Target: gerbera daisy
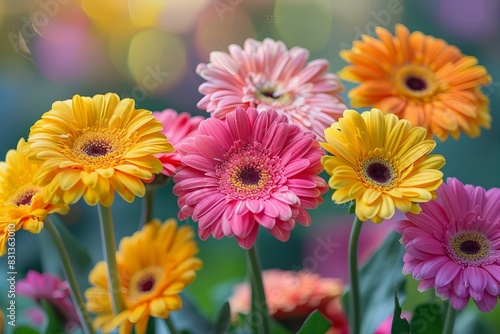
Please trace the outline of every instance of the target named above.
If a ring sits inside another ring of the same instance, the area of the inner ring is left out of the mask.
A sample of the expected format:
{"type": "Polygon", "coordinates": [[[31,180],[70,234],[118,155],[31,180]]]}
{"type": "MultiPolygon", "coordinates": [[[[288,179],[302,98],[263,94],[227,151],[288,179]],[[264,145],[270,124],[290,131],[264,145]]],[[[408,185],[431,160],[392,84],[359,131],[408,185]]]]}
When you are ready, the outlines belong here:
{"type": "Polygon", "coordinates": [[[403,235],[402,239],[405,249],[403,273],[412,274],[415,279],[421,280],[418,290],[422,291],[434,288],[437,295],[444,299],[449,299],[452,306],[457,310],[463,309],[471,297],[482,312],[489,312],[496,306],[500,289],[500,188],[493,188],[487,191],[483,188],[463,184],[455,178],[448,178],[446,184],[442,184],[437,190],[438,196],[437,200],[422,204],[422,212],[418,215],[406,213],[407,220],[401,220],[395,224],[396,231],[403,235]]]}
{"type": "Polygon", "coordinates": [[[326,143],[320,144],[334,156],[323,156],[322,161],[326,171],[330,174],[329,185],[334,191],[332,200],[339,204],[354,200],[356,201],[356,214],[362,222],[369,219],[377,223],[392,217],[396,208],[402,212],[419,212],[418,203],[428,201],[432,199],[438,186],[442,183],[442,172],[438,170],[446,163],[442,155],[428,155],[437,144],[432,140],[425,140],[426,130],[420,126],[412,128],[408,120],[400,120],[393,114],[384,115],[377,108],[360,114],[353,110],[346,110],[342,118],[325,131],[326,143]]]}
{"type": "Polygon", "coordinates": [[[222,119],[237,106],[241,106],[245,108],[254,107],[260,112],[269,109],[274,109],[280,114],[286,115],[290,122],[297,124],[303,129],[313,132],[319,139],[323,139],[323,130],[340,117],[346,106],[338,94],[344,89],[335,75],[327,72],[329,65],[328,61],[324,59],[319,59],[306,63],[310,54],[306,48],[294,47],[289,51],[283,42],[267,38],[262,42],[250,38],[245,41],[243,50],[239,45],[229,45],[229,54],[221,52],[210,52],[210,64],[199,64],[196,71],[201,76],[208,81],[199,87],[199,92],[205,95],[196,106],[207,111],[214,117],[222,119]]]}
{"type": "Polygon", "coordinates": [[[193,238],[194,234],[190,226],[177,227],[176,220],[172,219],[162,224],[157,220],[151,221],[131,237],[122,238],[116,255],[125,308],[120,314],[114,315],[112,311],[106,271],[106,263],[102,261],[96,264],[89,276],[89,281],[92,286],[85,291],[88,309],[97,315],[94,321],[94,326],[106,333],[120,326],[120,333],[131,333],[134,326],[137,334],[145,333],[149,317],[168,318],[171,311],[179,310],[182,306],[182,302],[179,293],[194,280],[196,275],[195,271],[201,268],[203,262],[194,256],[199,251],[193,238]]]}
{"type": "Polygon", "coordinates": [[[340,54],[343,59],[352,64],[340,71],[339,76],[346,80],[361,83],[358,87],[351,89],[348,94],[353,107],[376,107],[387,113],[395,113],[400,118],[408,119],[414,126],[419,125],[428,129],[428,137],[435,135],[442,140],[446,140],[449,133],[457,140],[461,131],[474,138],[480,135],[480,127],[489,128],[491,120],[487,98],[478,87],[490,83],[491,79],[484,67],[477,65],[478,61],[475,57],[463,55],[457,47],[449,45],[444,41],[418,32],[410,33],[405,26],[398,24],[395,28],[395,36],[382,27],[375,28],[379,39],[363,35],[363,41],[354,41],[352,50],[343,50],[340,54]]]}
{"type": "MultiPolygon", "coordinates": [[[[342,333],[348,333],[346,316],[340,304],[343,292],[343,287],[339,279],[323,278],[315,274],[305,271],[296,272],[274,269],[262,271],[264,288],[269,312],[273,318],[289,328],[296,331],[313,310],[319,310],[326,318],[334,323],[327,334],[342,333]]],[[[251,289],[247,282],[234,287],[233,293],[229,300],[233,321],[237,321],[237,313],[246,314],[250,313],[251,297],[251,289]]]]}
{"type": "Polygon", "coordinates": [[[28,156],[30,160],[42,164],[35,176],[37,184],[45,187],[43,194],[45,199],[58,203],[63,202],[69,204],[76,202],[83,196],[88,205],[101,204],[108,207],[113,203],[115,190],[128,202],[132,202],[136,196],[144,197],[145,189],[143,181],[150,180],[154,174],[162,171],[162,164],[154,154],[172,151],[172,147],[161,132],[163,125],[152,116],[150,111],[134,108],[134,99],[121,99],[115,94],[109,93],[105,95],[96,95],[92,98],[75,95],[72,100],[54,102],[52,106],[32,128],[28,140],[28,156]]]}
{"type": "Polygon", "coordinates": [[[185,112],[179,113],[172,109],[166,109],[160,112],[153,112],[153,116],[162,123],[163,127],[162,133],[166,136],[169,141],[174,148],[173,152],[165,152],[155,155],[159,158],[163,165],[163,169],[161,173],[169,177],[172,177],[181,163],[180,156],[177,147],[183,139],[196,134],[199,124],[205,118],[201,116],[196,116],[192,117],[189,113],[185,112]]]}
{"type": "Polygon", "coordinates": [[[192,216],[193,220],[199,223],[199,235],[204,240],[211,234],[216,238],[235,235],[240,246],[247,249],[252,247],[256,238],[259,225],[267,229],[279,240],[287,241],[296,221],[305,226],[310,224],[310,218],[305,209],[314,208],[323,201],[321,195],[328,189],[325,181],[318,175],[322,170],[320,159],[324,154],[312,133],[302,130],[297,126],[289,123],[284,115],[280,115],[274,110],[263,111],[259,114],[255,108],[244,109],[238,106],[234,112],[229,114],[225,120],[210,118],[200,124],[198,135],[184,140],[179,149],[183,164],[174,178],[174,194],[178,195],[179,218],[183,219],[192,216]]]}
{"type": "MultiPolygon", "coordinates": [[[[16,283],[16,290],[19,295],[32,299],[41,305],[42,300],[48,302],[64,325],[66,332],[71,333],[80,327],[80,323],[77,312],[70,296],[70,288],[68,282],[61,279],[48,273],[40,273],[33,270],[29,270],[25,278],[16,283]]],[[[27,314],[38,318],[38,314],[33,310],[27,314]]],[[[35,317],[32,321],[37,319],[35,317]]]]}
{"type": "Polygon", "coordinates": [[[0,162],[0,256],[5,254],[5,244],[8,239],[8,235],[9,231],[14,232],[22,228],[33,233],[40,233],[44,225],[43,223],[48,214],[56,212],[62,214],[66,214],[70,208],[65,204],[54,204],[45,202],[42,195],[43,187],[34,185],[34,176],[41,165],[30,163],[23,152],[26,146],[25,139],[20,139],[16,150],[9,150],[6,156],[6,162],[0,162]]]}

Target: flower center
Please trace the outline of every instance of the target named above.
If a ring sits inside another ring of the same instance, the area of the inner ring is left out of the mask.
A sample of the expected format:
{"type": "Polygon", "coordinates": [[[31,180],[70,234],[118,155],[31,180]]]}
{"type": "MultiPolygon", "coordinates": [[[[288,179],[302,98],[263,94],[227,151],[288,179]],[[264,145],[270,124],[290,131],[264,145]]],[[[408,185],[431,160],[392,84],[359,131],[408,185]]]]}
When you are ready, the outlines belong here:
{"type": "Polygon", "coordinates": [[[216,167],[216,172],[219,177],[219,188],[221,192],[235,199],[245,199],[249,198],[256,199],[264,197],[270,193],[283,182],[281,177],[283,170],[279,157],[271,157],[269,151],[261,148],[261,144],[249,145],[242,147],[238,141],[230,151],[225,154],[223,162],[216,167]]]}
{"type": "Polygon", "coordinates": [[[428,69],[424,67],[413,65],[405,65],[398,69],[395,74],[395,86],[398,92],[408,98],[418,101],[426,101],[435,94],[438,89],[439,84],[435,77],[434,73],[428,69]]]}
{"type": "Polygon", "coordinates": [[[483,234],[476,231],[471,230],[467,231],[462,231],[451,237],[449,243],[451,254],[455,261],[461,264],[470,265],[478,264],[482,260],[488,258],[491,252],[491,244],[487,237],[483,234]]]}
{"type": "Polygon", "coordinates": [[[393,185],[397,175],[394,168],[390,162],[384,159],[378,158],[371,158],[363,162],[360,167],[361,173],[363,180],[371,185],[383,187],[385,188],[393,185]]]}
{"type": "Polygon", "coordinates": [[[146,295],[153,292],[158,284],[162,280],[164,273],[163,268],[156,266],[149,266],[138,271],[134,273],[130,281],[129,285],[129,289],[130,295],[146,295]]]}
{"type": "Polygon", "coordinates": [[[94,171],[95,169],[112,167],[120,163],[122,155],[125,151],[127,147],[131,145],[134,137],[127,136],[123,130],[119,129],[109,130],[105,128],[86,128],[83,133],[75,138],[69,137],[61,138],[60,141],[65,148],[64,151],[69,159],[82,165],[85,170],[90,171],[94,171]]]}
{"type": "Polygon", "coordinates": [[[269,81],[263,76],[256,76],[252,81],[252,85],[251,90],[254,91],[254,95],[256,100],[256,104],[262,103],[270,106],[277,107],[281,107],[286,106],[292,104],[294,97],[293,93],[285,89],[281,83],[274,83],[269,81]]]}
{"type": "Polygon", "coordinates": [[[34,196],[42,191],[42,188],[32,185],[28,185],[23,187],[14,193],[9,202],[13,203],[17,206],[24,205],[31,205],[32,200],[34,196]]]}
{"type": "Polygon", "coordinates": [[[95,141],[91,142],[87,142],[83,144],[82,151],[83,153],[91,157],[95,157],[104,156],[111,152],[112,148],[110,144],[104,141],[95,141]]]}

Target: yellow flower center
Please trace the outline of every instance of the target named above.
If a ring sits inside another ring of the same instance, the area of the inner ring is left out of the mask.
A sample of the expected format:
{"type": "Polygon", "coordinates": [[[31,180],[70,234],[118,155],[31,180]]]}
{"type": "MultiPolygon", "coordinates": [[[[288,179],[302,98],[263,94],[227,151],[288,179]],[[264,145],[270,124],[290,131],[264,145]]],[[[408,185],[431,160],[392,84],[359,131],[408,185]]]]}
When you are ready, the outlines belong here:
{"type": "Polygon", "coordinates": [[[266,82],[256,89],[255,96],[258,102],[273,106],[281,106],[291,104],[293,99],[293,94],[288,91],[284,91],[281,84],[273,84],[269,82],[266,82]]]}
{"type": "Polygon", "coordinates": [[[360,172],[363,181],[372,187],[377,187],[388,188],[394,185],[397,178],[397,175],[394,168],[392,163],[382,158],[370,158],[360,162],[358,169],[360,172]]]}
{"type": "Polygon", "coordinates": [[[96,169],[112,167],[120,163],[122,156],[126,149],[132,144],[132,140],[126,134],[123,130],[117,129],[109,130],[105,128],[86,128],[83,133],[72,140],[72,137],[64,138],[60,138],[66,148],[66,155],[73,161],[80,163],[86,171],[92,171],[96,169]]]}
{"type": "Polygon", "coordinates": [[[162,280],[164,273],[163,267],[155,266],[149,266],[138,271],[134,273],[129,283],[129,292],[130,296],[141,297],[153,293],[158,284],[162,280]]]}
{"type": "Polygon", "coordinates": [[[15,204],[16,206],[27,205],[31,205],[32,198],[36,195],[36,194],[41,193],[42,189],[43,188],[35,186],[31,184],[22,187],[13,194],[10,198],[8,202],[15,204]]]}
{"type": "Polygon", "coordinates": [[[452,254],[457,261],[462,264],[473,264],[486,258],[490,255],[491,247],[489,240],[481,233],[474,231],[464,231],[455,235],[450,239],[450,243],[452,254]]]}
{"type": "Polygon", "coordinates": [[[435,94],[439,87],[438,82],[435,77],[434,73],[425,67],[414,65],[406,65],[399,68],[396,72],[394,77],[395,79],[395,87],[397,87],[398,92],[411,99],[414,99],[418,101],[427,101],[435,94]]]}

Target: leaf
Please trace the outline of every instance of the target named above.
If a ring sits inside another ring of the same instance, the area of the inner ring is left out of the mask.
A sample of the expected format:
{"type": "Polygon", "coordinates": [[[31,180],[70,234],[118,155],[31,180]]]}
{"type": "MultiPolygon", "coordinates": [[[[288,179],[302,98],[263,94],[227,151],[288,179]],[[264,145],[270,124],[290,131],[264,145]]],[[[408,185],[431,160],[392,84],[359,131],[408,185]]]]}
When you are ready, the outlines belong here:
{"type": "Polygon", "coordinates": [[[317,310],[309,315],[300,329],[296,334],[303,334],[318,333],[316,334],[324,333],[331,327],[331,323],[317,310]]]}
{"type": "Polygon", "coordinates": [[[226,301],[222,306],[219,311],[215,325],[214,332],[215,334],[224,333],[229,329],[231,319],[230,306],[228,301],[226,301]]]}
{"type": "Polygon", "coordinates": [[[45,312],[46,316],[46,322],[43,327],[45,329],[41,332],[48,334],[61,334],[65,333],[64,325],[61,320],[61,318],[56,312],[50,303],[45,300],[41,300],[41,305],[45,312]]]}
{"type": "Polygon", "coordinates": [[[181,309],[170,314],[171,319],[175,327],[179,331],[186,331],[190,333],[209,333],[213,332],[212,326],[210,322],[200,313],[198,309],[188,296],[187,297],[185,293],[181,293],[180,296],[182,300],[183,305],[181,309]]]}
{"type": "Polygon", "coordinates": [[[30,327],[26,326],[16,326],[14,330],[13,329],[12,334],[40,334],[40,332],[30,327]]]}
{"type": "Polygon", "coordinates": [[[414,311],[410,324],[412,329],[412,333],[441,333],[443,329],[445,316],[446,316],[446,307],[445,303],[440,300],[436,300],[431,302],[422,304],[417,307],[414,311]]]}
{"type": "Polygon", "coordinates": [[[406,318],[401,318],[402,309],[401,309],[397,295],[397,290],[395,287],[394,292],[394,308],[392,325],[391,329],[391,333],[404,334],[409,334],[410,332],[410,325],[407,320],[406,318]]]}
{"type": "MultiPolygon", "coordinates": [[[[374,333],[377,327],[393,312],[394,306],[394,287],[396,286],[399,292],[399,299],[402,303],[406,297],[404,287],[406,279],[402,273],[403,260],[402,259],[406,249],[399,243],[400,235],[395,232],[391,232],[366,264],[360,271],[359,275],[361,299],[361,312],[362,316],[361,333],[374,333]]],[[[346,311],[349,315],[349,310],[350,290],[348,290],[344,296],[343,300],[346,311]]]]}

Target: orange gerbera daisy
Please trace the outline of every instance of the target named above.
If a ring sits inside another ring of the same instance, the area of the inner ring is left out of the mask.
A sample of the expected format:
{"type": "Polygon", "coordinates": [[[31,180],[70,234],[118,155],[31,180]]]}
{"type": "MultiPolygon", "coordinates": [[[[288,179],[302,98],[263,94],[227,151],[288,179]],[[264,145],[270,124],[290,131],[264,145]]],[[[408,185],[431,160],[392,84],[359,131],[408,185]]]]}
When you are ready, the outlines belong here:
{"type": "Polygon", "coordinates": [[[73,204],[83,196],[87,204],[92,205],[100,203],[108,208],[113,203],[115,189],[127,202],[132,202],[136,196],[142,197],[145,193],[144,181],[150,180],[154,174],[162,171],[162,164],[155,154],[170,152],[173,148],[161,132],[163,128],[161,123],[155,119],[151,112],[143,109],[135,109],[135,102],[131,99],[121,99],[115,94],[109,93],[105,95],[96,95],[92,98],[76,95],[70,100],[55,102],[52,106],[32,128],[28,140],[28,158],[34,162],[42,164],[35,176],[38,185],[45,186],[43,194],[45,200],[60,203],[73,204]]]}
{"type": "Polygon", "coordinates": [[[449,45],[443,40],[417,32],[410,33],[405,26],[398,24],[395,28],[395,37],[386,29],[379,27],[375,28],[379,39],[364,35],[362,37],[363,41],[354,41],[352,50],[341,50],[340,56],[353,65],[346,66],[338,75],[345,80],[362,83],[348,92],[353,107],[374,107],[389,113],[395,113],[400,118],[408,119],[413,126],[419,125],[428,129],[428,137],[434,135],[445,141],[450,133],[457,140],[461,131],[474,138],[480,135],[480,127],[490,128],[489,99],[482,93],[479,87],[491,83],[491,78],[484,67],[477,65],[478,61],[475,57],[463,55],[457,47],[449,45]]]}

